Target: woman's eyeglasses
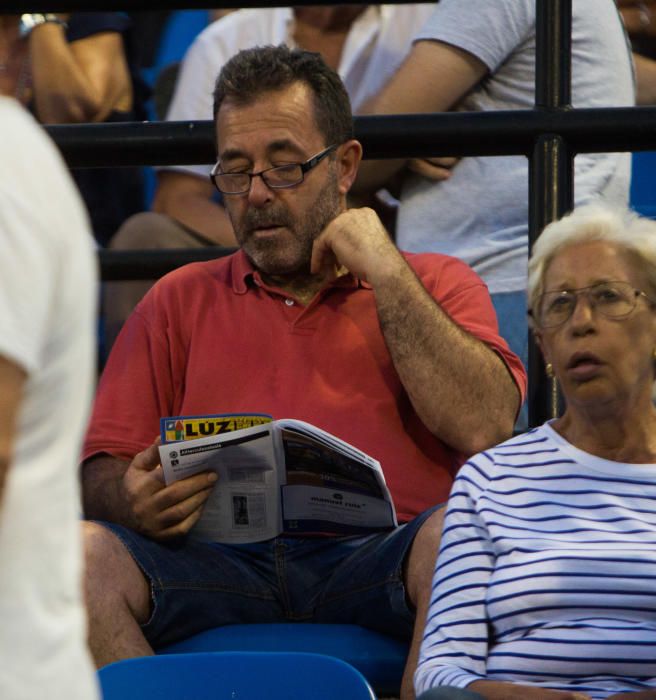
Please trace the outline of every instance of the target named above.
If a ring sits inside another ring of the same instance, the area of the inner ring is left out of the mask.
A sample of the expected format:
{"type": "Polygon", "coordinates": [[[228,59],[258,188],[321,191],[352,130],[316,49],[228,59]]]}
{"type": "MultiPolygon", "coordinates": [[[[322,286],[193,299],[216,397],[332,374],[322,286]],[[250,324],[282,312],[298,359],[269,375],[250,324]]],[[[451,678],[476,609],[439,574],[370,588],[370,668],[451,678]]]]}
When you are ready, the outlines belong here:
{"type": "Polygon", "coordinates": [[[580,297],[584,296],[591,307],[606,317],[614,319],[621,319],[629,316],[635,308],[639,297],[644,296],[650,303],[654,303],[643,291],[635,289],[630,283],[621,281],[607,281],[580,288],[544,292],[538,299],[535,308],[528,312],[541,328],[553,328],[566,322],[573,314],[580,297]]]}

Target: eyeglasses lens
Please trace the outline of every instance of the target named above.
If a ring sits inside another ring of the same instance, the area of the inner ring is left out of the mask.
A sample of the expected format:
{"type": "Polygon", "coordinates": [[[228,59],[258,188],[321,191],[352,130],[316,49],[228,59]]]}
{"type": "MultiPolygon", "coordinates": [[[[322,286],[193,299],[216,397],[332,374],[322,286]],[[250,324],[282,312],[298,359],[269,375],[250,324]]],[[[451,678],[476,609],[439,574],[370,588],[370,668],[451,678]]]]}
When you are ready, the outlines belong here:
{"type": "Polygon", "coordinates": [[[567,290],[547,292],[542,295],[540,305],[540,322],[543,327],[552,327],[562,324],[570,318],[578,302],[580,296],[585,296],[591,306],[607,317],[612,318],[620,318],[628,315],[636,306],[636,292],[629,283],[621,282],[605,282],[576,290],[567,290]]]}

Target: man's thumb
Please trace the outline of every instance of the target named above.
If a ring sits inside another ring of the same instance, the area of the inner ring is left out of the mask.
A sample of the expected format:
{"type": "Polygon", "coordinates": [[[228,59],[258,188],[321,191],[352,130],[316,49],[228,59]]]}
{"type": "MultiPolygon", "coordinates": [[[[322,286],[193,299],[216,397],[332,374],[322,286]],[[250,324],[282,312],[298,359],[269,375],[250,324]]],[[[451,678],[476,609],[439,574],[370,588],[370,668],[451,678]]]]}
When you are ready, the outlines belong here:
{"type": "Polygon", "coordinates": [[[133,467],[147,471],[153,470],[160,465],[160,457],[158,448],[161,442],[159,437],[157,437],[153,444],[141,452],[136,455],[133,461],[133,467]]]}

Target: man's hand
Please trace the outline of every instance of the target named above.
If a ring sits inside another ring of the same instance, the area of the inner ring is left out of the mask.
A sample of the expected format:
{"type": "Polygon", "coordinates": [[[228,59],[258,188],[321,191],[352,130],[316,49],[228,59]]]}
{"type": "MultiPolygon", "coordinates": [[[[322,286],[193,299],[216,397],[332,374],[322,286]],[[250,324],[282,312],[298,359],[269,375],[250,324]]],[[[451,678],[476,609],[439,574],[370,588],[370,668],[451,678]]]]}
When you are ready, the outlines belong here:
{"type": "Polygon", "coordinates": [[[416,158],[409,161],[407,165],[408,170],[434,181],[443,181],[449,179],[452,170],[460,159],[455,157],[433,157],[431,158],[416,158]]]}
{"type": "Polygon", "coordinates": [[[204,472],[165,486],[157,448],[159,443],[159,438],[154,444],[136,455],[123,475],[122,486],[133,529],[153,539],[164,540],[186,535],[197,520],[218,476],[213,472],[204,472]]]}
{"type": "Polygon", "coordinates": [[[311,264],[312,274],[321,274],[327,278],[335,278],[337,269],[344,267],[355,276],[375,286],[384,275],[394,275],[398,268],[406,264],[377,215],[371,208],[362,208],[345,210],[331,222],[314,242],[311,264]]]}

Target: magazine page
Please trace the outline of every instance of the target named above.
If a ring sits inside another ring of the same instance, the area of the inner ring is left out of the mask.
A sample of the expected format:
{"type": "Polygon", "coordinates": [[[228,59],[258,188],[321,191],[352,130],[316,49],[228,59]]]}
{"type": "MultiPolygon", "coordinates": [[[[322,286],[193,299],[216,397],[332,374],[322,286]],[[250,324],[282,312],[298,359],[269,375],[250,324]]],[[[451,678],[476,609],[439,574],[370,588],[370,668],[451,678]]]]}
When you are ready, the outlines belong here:
{"type": "Polygon", "coordinates": [[[229,433],[187,441],[168,443],[159,447],[161,462],[167,484],[203,471],[213,470],[218,474],[218,480],[203,508],[202,516],[190,532],[190,538],[228,543],[245,543],[270,539],[279,534],[281,527],[278,472],[283,470],[276,470],[271,423],[229,433]]]}
{"type": "Polygon", "coordinates": [[[286,533],[305,533],[356,534],[395,527],[397,523],[395,511],[379,462],[346,442],[310,424],[293,420],[280,420],[275,422],[279,448],[283,453],[286,472],[285,484],[281,490],[283,529],[286,533]]]}

